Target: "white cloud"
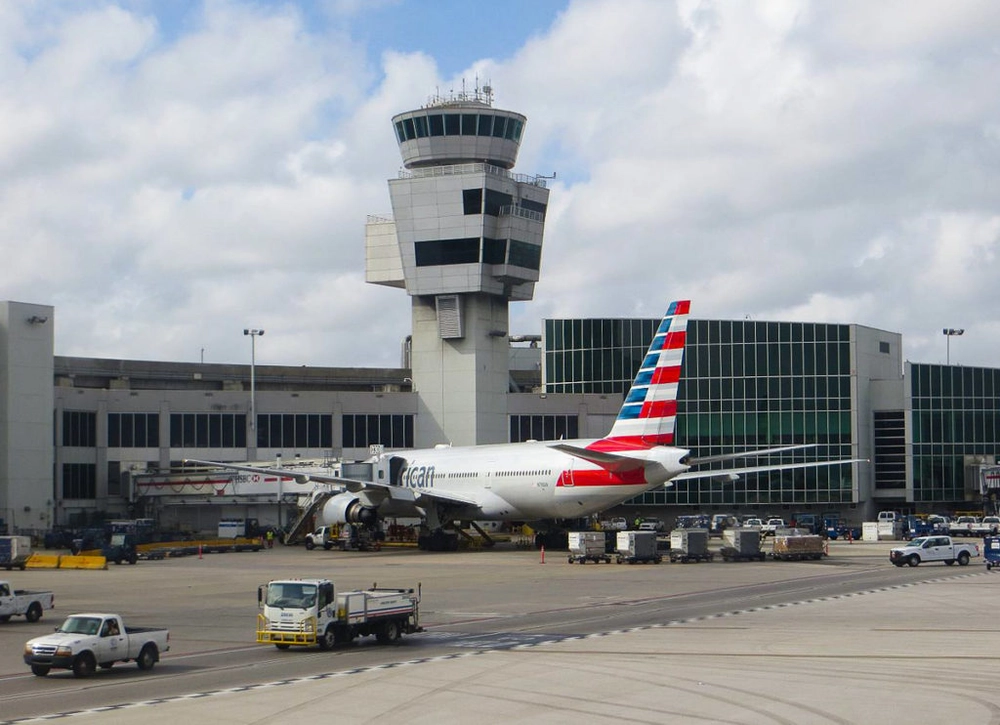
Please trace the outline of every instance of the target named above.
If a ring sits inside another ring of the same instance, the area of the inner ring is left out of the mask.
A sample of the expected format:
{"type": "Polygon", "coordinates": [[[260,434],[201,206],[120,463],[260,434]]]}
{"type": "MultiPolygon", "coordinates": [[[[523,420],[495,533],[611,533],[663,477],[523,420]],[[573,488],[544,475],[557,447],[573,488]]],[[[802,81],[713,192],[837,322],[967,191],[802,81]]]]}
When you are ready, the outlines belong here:
{"type": "MultiPolygon", "coordinates": [[[[968,329],[952,361],[995,366],[1000,292],[995,284],[1000,211],[994,176],[998,164],[1000,4],[985,2],[663,2],[659,0],[579,0],[568,4],[547,30],[512,39],[508,61],[470,58],[464,78],[492,81],[499,106],[524,112],[529,120],[517,172],[559,174],[552,184],[542,274],[533,302],[513,306],[515,332],[536,333],[544,316],[658,316],[669,298],[691,296],[695,317],[848,321],[902,332],[908,359],[942,361],[941,326],[968,329]]],[[[245,325],[269,330],[257,353],[263,361],[324,365],[396,365],[409,322],[409,300],[401,291],[364,284],[363,245],[365,215],[390,211],[386,182],[401,166],[389,119],[463,80],[440,78],[432,51],[407,55],[385,47],[373,58],[350,32],[350,18],[366,11],[363,4],[330,0],[323,8],[339,22],[314,27],[297,5],[210,0],[168,33],[140,3],[0,4],[0,297],[56,304],[58,354],[174,359],[246,360],[245,325]]],[[[393,12],[412,13],[418,34],[416,7],[400,1],[393,12]]]]}

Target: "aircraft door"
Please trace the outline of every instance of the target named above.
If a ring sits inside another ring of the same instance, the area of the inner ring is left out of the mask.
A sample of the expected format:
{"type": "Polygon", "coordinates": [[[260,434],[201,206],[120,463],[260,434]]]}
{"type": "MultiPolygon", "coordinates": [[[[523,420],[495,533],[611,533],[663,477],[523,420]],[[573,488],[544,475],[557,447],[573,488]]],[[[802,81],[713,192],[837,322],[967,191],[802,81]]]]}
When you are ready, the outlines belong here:
{"type": "Polygon", "coordinates": [[[401,475],[403,470],[406,466],[407,461],[403,458],[398,456],[392,456],[389,460],[389,483],[393,485],[401,485],[401,475]]]}
{"type": "Polygon", "coordinates": [[[566,468],[562,477],[562,482],[564,487],[573,487],[575,483],[574,480],[574,465],[576,458],[569,456],[566,468]]]}

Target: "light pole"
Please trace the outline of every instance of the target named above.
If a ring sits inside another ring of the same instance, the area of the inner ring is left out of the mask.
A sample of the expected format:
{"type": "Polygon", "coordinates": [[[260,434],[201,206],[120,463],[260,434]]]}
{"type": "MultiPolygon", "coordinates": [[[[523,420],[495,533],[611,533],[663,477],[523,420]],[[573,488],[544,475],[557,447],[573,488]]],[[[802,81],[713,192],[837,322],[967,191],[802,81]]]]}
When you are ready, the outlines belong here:
{"type": "Polygon", "coordinates": [[[250,379],[251,387],[250,422],[251,431],[255,431],[256,426],[255,416],[256,418],[255,407],[255,340],[257,336],[263,336],[265,332],[263,329],[244,329],[244,336],[251,336],[251,375],[250,379]]]}
{"type": "Polygon", "coordinates": [[[946,346],[947,350],[946,364],[950,365],[950,338],[953,336],[959,336],[963,335],[965,331],[964,329],[948,328],[944,328],[943,333],[946,337],[947,342],[946,346]]]}

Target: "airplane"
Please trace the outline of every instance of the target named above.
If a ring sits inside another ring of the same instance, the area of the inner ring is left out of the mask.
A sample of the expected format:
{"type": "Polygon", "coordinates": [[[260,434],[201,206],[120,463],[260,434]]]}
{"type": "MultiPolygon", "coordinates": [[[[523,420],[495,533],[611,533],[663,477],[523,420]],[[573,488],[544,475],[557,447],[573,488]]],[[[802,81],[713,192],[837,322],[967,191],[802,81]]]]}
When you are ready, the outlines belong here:
{"type": "MultiPolygon", "coordinates": [[[[489,521],[548,522],[585,517],[608,509],[650,490],[685,479],[708,478],[735,480],[740,474],[852,463],[862,459],[794,463],[708,470],[690,470],[695,466],[813,447],[809,444],[752,450],[702,458],[693,457],[690,450],[674,447],[677,399],[690,303],[686,300],[670,303],[609,434],[602,438],[491,444],[457,447],[441,444],[432,449],[396,451],[373,456],[374,480],[366,481],[278,468],[270,468],[188,459],[189,463],[286,476],[302,483],[310,481],[342,487],[323,506],[321,518],[325,525],[354,524],[376,528],[384,517],[418,517],[424,522],[418,544],[421,549],[446,550],[457,548],[458,536],[451,528],[456,521],[489,521]]],[[[545,545],[544,534],[535,544],[545,545]]]]}

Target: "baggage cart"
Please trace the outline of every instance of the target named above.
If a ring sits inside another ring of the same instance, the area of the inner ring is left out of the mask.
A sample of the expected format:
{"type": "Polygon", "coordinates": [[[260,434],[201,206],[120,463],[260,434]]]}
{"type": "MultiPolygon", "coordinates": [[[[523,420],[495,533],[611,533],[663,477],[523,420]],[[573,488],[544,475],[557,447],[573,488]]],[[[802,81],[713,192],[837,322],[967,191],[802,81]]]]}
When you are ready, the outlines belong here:
{"type": "Polygon", "coordinates": [[[820,560],[825,554],[825,543],[822,537],[814,535],[804,535],[790,534],[788,535],[775,535],[773,543],[773,548],[771,555],[774,559],[787,561],[820,560]]]}
{"type": "Polygon", "coordinates": [[[621,531],[617,533],[616,548],[617,553],[616,560],[618,564],[653,563],[658,564],[662,562],[662,556],[657,549],[657,539],[655,531],[621,531]]]}
{"type": "Polygon", "coordinates": [[[568,563],[578,563],[583,564],[589,561],[610,563],[612,559],[606,550],[605,539],[605,531],[584,531],[582,532],[569,532],[568,537],[569,552],[568,563]]]}
{"type": "Polygon", "coordinates": [[[987,570],[990,570],[995,567],[1000,565],[1000,536],[992,535],[984,537],[983,548],[984,557],[987,570]]]}
{"type": "Polygon", "coordinates": [[[725,544],[720,551],[721,558],[726,562],[737,561],[763,561],[767,558],[765,552],[760,549],[760,530],[756,528],[738,528],[724,531],[724,538],[725,544]]]}
{"type": "Polygon", "coordinates": [[[670,545],[670,561],[686,563],[693,562],[710,561],[714,560],[714,554],[708,551],[708,529],[676,529],[671,532],[670,545]]]}

